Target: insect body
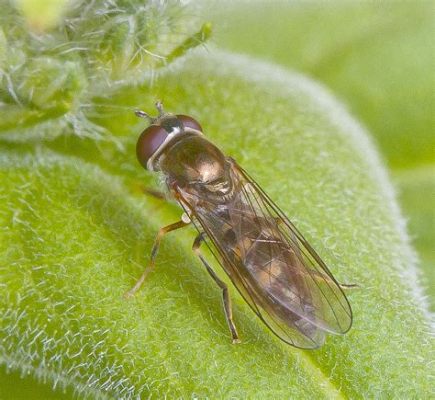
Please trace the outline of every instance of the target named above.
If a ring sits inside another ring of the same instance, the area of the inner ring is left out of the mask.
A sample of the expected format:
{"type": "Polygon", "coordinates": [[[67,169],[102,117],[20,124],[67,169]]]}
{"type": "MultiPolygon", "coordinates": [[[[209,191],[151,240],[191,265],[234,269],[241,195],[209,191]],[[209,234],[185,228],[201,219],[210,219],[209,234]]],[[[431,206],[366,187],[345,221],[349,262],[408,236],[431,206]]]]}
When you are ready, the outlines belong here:
{"type": "Polygon", "coordinates": [[[150,264],[136,284],[126,295],[132,295],[138,290],[152,268],[161,237],[166,233],[193,223],[199,232],[192,247],[211,276],[223,291],[224,308],[233,341],[238,343],[239,337],[232,317],[231,302],[227,286],[216,274],[200,252],[200,245],[204,240],[244,299],[261,320],[283,341],[300,348],[316,348],[323,344],[326,333],[343,334],[349,330],[352,322],[352,312],[341,285],[337,282],[321,259],[301,234],[255,182],[234,160],[226,156],[214,145],[204,137],[201,126],[192,117],[164,113],[161,104],[157,103],[160,116],[153,118],[140,110],[136,114],[151,120],[151,125],[143,131],[137,143],[137,155],[140,162],[147,169],[163,173],[168,190],[185,211],[182,220],[159,230],[152,252],[150,264]]]}

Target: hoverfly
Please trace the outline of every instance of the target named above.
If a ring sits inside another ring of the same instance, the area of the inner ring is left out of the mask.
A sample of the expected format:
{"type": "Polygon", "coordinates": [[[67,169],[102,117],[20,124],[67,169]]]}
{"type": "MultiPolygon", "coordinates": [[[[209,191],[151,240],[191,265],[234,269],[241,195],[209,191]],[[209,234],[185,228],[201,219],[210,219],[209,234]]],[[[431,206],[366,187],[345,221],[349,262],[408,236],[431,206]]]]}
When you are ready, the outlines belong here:
{"type": "Polygon", "coordinates": [[[352,322],[352,310],[342,288],[350,285],[340,285],[319,256],[296,228],[253,179],[231,158],[226,156],[205,137],[199,123],[190,116],[165,113],[161,103],[157,101],[158,116],[154,118],[142,111],[136,111],[137,116],[149,119],[150,124],[139,137],[136,149],[139,162],[148,170],[162,173],[169,193],[185,211],[180,221],[160,229],[151,252],[149,264],[133,288],[126,293],[127,297],[132,296],[141,286],[154,264],[161,238],[168,232],[182,228],[192,223],[199,231],[192,248],[222,292],[225,314],[234,344],[240,340],[233,318],[230,294],[227,286],[217,275],[201,253],[200,245],[205,242],[244,299],[259,318],[283,341],[298,348],[313,349],[322,345],[327,333],[344,334],[350,329],[352,322]]]}

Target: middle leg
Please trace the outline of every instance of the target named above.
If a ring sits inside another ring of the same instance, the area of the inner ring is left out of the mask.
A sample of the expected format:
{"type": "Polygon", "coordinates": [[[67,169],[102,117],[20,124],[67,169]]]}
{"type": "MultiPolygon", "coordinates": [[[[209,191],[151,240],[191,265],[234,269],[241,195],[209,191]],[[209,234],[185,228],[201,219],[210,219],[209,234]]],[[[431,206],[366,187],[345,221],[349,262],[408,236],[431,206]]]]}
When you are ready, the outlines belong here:
{"type": "Polygon", "coordinates": [[[204,239],[204,233],[200,233],[196,238],[193,244],[192,249],[199,258],[205,267],[207,271],[216,283],[222,290],[224,309],[227,322],[232,336],[232,340],[233,344],[240,343],[240,341],[236,327],[233,320],[231,298],[229,292],[228,287],[217,275],[207,262],[202,255],[200,250],[200,246],[204,239]]]}

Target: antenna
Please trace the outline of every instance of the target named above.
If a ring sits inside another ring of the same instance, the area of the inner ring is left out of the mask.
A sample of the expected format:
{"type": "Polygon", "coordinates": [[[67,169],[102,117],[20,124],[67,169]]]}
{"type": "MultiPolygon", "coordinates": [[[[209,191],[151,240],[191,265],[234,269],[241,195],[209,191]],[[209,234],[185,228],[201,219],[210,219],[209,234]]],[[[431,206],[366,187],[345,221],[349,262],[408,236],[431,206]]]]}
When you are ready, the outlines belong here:
{"type": "Polygon", "coordinates": [[[158,116],[154,118],[152,117],[147,113],[141,110],[137,109],[134,111],[136,116],[141,118],[145,118],[149,120],[150,123],[152,123],[156,121],[156,120],[164,115],[163,105],[160,99],[155,104],[155,106],[158,111],[158,116]]]}

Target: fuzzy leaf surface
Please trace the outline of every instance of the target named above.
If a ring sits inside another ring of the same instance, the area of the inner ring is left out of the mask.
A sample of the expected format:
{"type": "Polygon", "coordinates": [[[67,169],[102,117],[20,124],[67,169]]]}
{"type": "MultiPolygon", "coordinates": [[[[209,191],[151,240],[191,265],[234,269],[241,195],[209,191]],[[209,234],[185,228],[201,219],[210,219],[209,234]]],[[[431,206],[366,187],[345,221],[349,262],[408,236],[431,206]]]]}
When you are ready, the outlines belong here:
{"type": "Polygon", "coordinates": [[[377,397],[422,398],[434,387],[429,364],[434,351],[429,332],[429,323],[415,268],[415,260],[394,195],[384,169],[366,133],[338,102],[322,87],[304,77],[248,58],[215,50],[190,54],[139,88],[126,87],[106,98],[94,99],[94,107],[86,117],[107,129],[114,140],[99,142],[69,134],[52,141],[42,140],[38,146],[23,146],[19,140],[2,145],[0,164],[0,229],[1,341],[1,363],[58,384],[72,386],[84,398],[163,398],[326,398],[348,398],[377,397]],[[141,170],[134,157],[135,139],[146,124],[132,115],[130,108],[138,107],[150,111],[156,98],[163,99],[167,110],[191,115],[200,120],[206,135],[250,172],[325,258],[338,280],[361,285],[349,294],[355,317],[353,329],[343,337],[331,337],[319,351],[299,351],[275,340],[232,289],[235,300],[235,317],[244,343],[232,346],[221,307],[221,294],[190,250],[194,231],[173,232],[165,241],[157,260],[158,267],[136,298],[126,302],[121,295],[133,284],[146,263],[157,228],[175,221],[181,214],[177,208],[136,193],[138,183],[149,186],[156,182],[146,171],[141,170]]]}

